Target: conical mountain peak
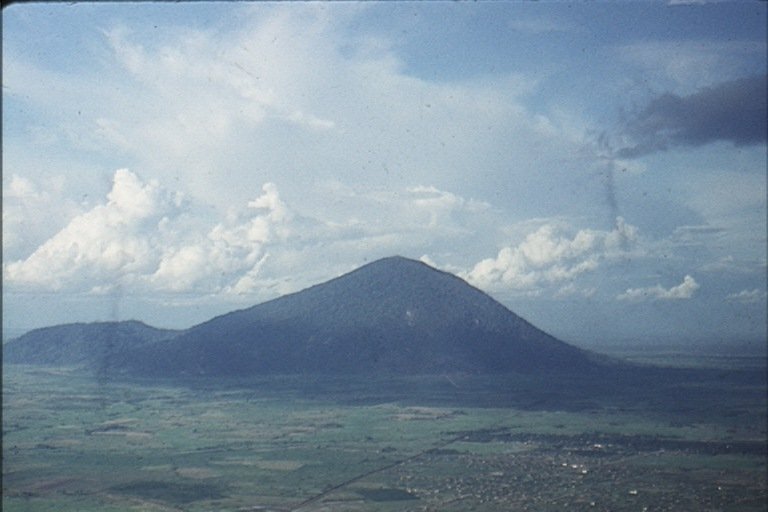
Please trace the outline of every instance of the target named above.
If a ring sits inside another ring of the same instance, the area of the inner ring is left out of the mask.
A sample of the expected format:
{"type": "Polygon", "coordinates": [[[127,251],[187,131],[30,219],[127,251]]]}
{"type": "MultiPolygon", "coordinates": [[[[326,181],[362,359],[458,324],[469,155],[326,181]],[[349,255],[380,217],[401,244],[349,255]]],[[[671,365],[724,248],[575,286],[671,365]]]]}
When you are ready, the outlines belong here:
{"type": "Polygon", "coordinates": [[[419,261],[396,256],[375,261],[334,279],[253,307],[221,316],[191,329],[154,350],[142,348],[129,356],[128,365],[138,370],[153,373],[253,374],[266,373],[344,373],[375,372],[398,373],[431,373],[447,371],[495,372],[576,367],[591,364],[587,354],[537,329],[486,294],[453,275],[433,268],[419,261]]]}
{"type": "MultiPolygon", "coordinates": [[[[95,326],[77,338],[79,353],[83,353],[83,339],[98,353],[114,346],[106,361],[114,370],[134,374],[171,376],[176,375],[243,375],[313,373],[345,374],[374,372],[396,374],[441,373],[447,371],[490,373],[517,371],[582,371],[595,368],[590,354],[560,341],[531,325],[488,295],[455,276],[416,260],[395,256],[375,261],[329,281],[246,309],[225,314],[181,332],[154,332],[151,328],[129,329],[115,348],[114,339],[95,326]]],[[[47,346],[57,338],[47,331],[36,336],[38,345],[47,346]]]]}

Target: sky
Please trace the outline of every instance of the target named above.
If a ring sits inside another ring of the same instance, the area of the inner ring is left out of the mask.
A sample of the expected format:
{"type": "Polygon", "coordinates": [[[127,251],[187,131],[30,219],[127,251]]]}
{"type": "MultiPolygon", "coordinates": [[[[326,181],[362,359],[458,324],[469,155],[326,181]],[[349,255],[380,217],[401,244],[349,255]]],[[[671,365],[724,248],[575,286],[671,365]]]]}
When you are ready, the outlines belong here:
{"type": "Polygon", "coordinates": [[[545,331],[578,345],[648,342],[707,344],[766,343],[766,4],[762,2],[639,2],[613,3],[520,2],[50,3],[12,5],[2,10],[2,142],[3,326],[8,332],[63,323],[136,319],[158,327],[185,328],[231,310],[244,308],[330,279],[382,257],[402,254],[463,277],[545,331]]]}

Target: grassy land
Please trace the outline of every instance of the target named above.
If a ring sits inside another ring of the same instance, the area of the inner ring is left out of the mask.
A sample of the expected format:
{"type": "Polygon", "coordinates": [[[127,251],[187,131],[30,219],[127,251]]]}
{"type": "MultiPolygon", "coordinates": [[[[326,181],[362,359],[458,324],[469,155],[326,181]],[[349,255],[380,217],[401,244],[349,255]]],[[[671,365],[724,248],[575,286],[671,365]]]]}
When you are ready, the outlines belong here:
{"type": "Polygon", "coordinates": [[[750,374],[707,372],[629,380],[602,392],[570,382],[550,383],[527,376],[482,378],[457,375],[390,379],[272,377],[245,381],[143,382],[100,382],[71,369],[6,366],[3,379],[3,511],[166,511],[264,511],[371,511],[644,510],[766,510],[766,415],[765,380],[750,374]]]}

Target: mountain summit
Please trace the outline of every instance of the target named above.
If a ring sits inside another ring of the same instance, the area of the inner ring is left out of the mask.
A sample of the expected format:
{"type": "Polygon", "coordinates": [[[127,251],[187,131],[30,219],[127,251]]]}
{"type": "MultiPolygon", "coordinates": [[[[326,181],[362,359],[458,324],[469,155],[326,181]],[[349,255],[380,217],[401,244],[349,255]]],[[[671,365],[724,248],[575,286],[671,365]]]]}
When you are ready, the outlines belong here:
{"type": "Polygon", "coordinates": [[[162,374],[176,373],[220,375],[274,373],[353,373],[374,372],[411,374],[462,371],[482,373],[530,370],[554,370],[577,369],[591,364],[589,355],[542,332],[484,293],[455,276],[435,269],[421,262],[399,257],[391,257],[376,261],[335,279],[247,309],[226,314],[194,327],[170,341],[145,346],[126,354],[125,367],[141,373],[162,374]]]}
{"type": "Polygon", "coordinates": [[[477,373],[499,373],[515,371],[583,371],[596,367],[591,354],[558,340],[536,328],[487,295],[454,275],[435,269],[421,262],[400,257],[391,257],[373,262],[332,280],[249,308],[223,315],[159,341],[120,345],[119,352],[110,355],[109,364],[114,371],[148,375],[239,375],[317,373],[336,374],[364,373],[423,374],[457,371],[477,373]]]}

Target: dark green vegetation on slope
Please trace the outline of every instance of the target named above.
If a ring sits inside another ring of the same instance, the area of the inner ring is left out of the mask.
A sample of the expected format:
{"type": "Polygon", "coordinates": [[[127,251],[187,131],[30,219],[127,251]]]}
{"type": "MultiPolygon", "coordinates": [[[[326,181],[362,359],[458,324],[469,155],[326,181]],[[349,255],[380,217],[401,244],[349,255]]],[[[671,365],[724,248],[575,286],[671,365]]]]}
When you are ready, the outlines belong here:
{"type": "Polygon", "coordinates": [[[79,323],[40,328],[25,334],[3,346],[3,357],[5,362],[14,363],[52,365],[83,365],[96,369],[103,369],[111,365],[111,356],[147,344],[151,344],[174,337],[179,331],[158,329],[137,321],[116,322],[79,323]]]}
{"type": "MultiPolygon", "coordinates": [[[[393,256],[374,262],[333,280],[247,309],[226,314],[178,333],[133,330],[134,340],[117,336],[114,341],[100,323],[92,331],[95,359],[89,363],[116,373],[171,376],[329,373],[334,374],[364,373],[421,374],[460,371],[482,374],[514,371],[589,372],[599,371],[598,357],[560,341],[536,328],[484,293],[455,276],[432,268],[420,262],[393,256]]],[[[35,343],[36,347],[48,353],[47,345],[56,341],[48,337],[41,341],[41,331],[35,331],[4,346],[6,361],[20,363],[72,364],[75,358],[64,352],[58,360],[37,360],[33,352],[23,350],[20,345],[35,343]]]]}

